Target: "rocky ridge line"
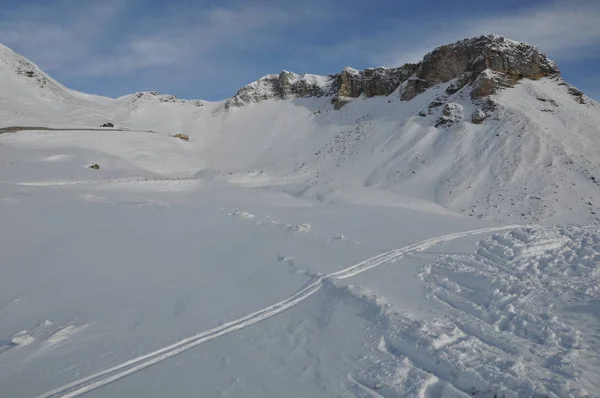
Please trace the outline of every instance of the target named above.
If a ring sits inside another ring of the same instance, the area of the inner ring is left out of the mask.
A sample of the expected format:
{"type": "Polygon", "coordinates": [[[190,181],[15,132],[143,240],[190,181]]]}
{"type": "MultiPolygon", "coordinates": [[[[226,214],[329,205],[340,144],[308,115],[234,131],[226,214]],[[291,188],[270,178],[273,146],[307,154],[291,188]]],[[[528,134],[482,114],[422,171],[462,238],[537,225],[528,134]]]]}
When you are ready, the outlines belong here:
{"type": "Polygon", "coordinates": [[[368,98],[376,96],[388,96],[397,90],[401,100],[410,100],[431,87],[454,80],[453,84],[448,88],[448,94],[452,94],[469,85],[471,89],[471,98],[476,99],[486,97],[503,88],[512,86],[524,78],[537,80],[543,77],[559,76],[560,72],[555,63],[549,59],[534,46],[510,40],[498,35],[488,35],[459,41],[455,43],[438,47],[417,64],[408,64],[395,68],[370,68],[361,71],[347,67],[338,74],[323,76],[305,74],[301,75],[286,71],[276,74],[268,75],[240,89],[232,98],[227,101],[225,107],[230,108],[274,98],[280,99],[316,97],[328,96],[336,109],[363,95],[368,98]]]}

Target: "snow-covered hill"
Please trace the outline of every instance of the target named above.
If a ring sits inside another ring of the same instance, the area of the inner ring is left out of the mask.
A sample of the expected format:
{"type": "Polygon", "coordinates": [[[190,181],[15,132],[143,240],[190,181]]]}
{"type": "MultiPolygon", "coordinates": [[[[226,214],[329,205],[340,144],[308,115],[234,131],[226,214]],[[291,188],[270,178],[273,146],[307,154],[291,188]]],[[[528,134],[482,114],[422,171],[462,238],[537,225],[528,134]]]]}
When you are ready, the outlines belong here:
{"type": "Polygon", "coordinates": [[[288,72],[266,76],[240,90],[233,98],[221,102],[187,101],[156,93],[139,93],[112,100],[75,92],[54,81],[33,64],[3,46],[0,58],[0,114],[3,126],[95,127],[109,121],[122,128],[155,132],[164,135],[182,132],[192,137],[189,147],[203,160],[202,167],[184,172],[183,176],[200,172],[235,183],[290,180],[308,186],[350,185],[372,187],[414,196],[475,217],[542,222],[549,220],[596,220],[599,204],[592,199],[598,194],[600,174],[600,105],[560,79],[558,68],[534,47],[497,36],[485,36],[441,47],[425,57],[423,62],[392,69],[379,68],[360,71],[348,68],[332,76],[298,75],[288,72]]]}

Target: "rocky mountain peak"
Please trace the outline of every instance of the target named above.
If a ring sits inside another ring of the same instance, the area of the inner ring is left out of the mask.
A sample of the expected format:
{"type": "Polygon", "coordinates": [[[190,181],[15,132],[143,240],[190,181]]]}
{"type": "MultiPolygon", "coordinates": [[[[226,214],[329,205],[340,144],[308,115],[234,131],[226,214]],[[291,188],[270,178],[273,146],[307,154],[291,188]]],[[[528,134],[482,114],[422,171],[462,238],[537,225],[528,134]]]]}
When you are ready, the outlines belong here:
{"type": "Polygon", "coordinates": [[[470,39],[466,39],[452,44],[439,47],[425,56],[416,73],[408,81],[401,93],[401,99],[410,100],[427,89],[441,83],[445,83],[456,78],[457,82],[451,89],[457,91],[468,84],[473,84],[473,89],[471,94],[473,98],[479,98],[492,94],[499,88],[513,85],[521,79],[526,78],[536,80],[546,76],[559,75],[560,71],[554,62],[550,60],[534,46],[528,44],[510,40],[498,35],[488,35],[470,39]],[[495,73],[481,74],[487,70],[495,73]]]}
{"type": "Polygon", "coordinates": [[[378,67],[359,70],[347,67],[337,74],[324,76],[306,74],[300,75],[287,71],[266,76],[242,88],[226,104],[226,108],[237,107],[273,98],[282,99],[329,96],[335,108],[339,109],[347,103],[363,95],[368,98],[376,96],[388,96],[398,89],[401,100],[409,100],[431,87],[457,79],[448,89],[448,94],[453,94],[468,85],[472,86],[470,95],[475,99],[487,96],[504,87],[510,87],[523,78],[534,79],[561,74],[556,64],[551,61],[534,46],[511,40],[499,35],[488,35],[459,41],[455,43],[439,47],[427,54],[421,62],[393,68],[378,67]]]}

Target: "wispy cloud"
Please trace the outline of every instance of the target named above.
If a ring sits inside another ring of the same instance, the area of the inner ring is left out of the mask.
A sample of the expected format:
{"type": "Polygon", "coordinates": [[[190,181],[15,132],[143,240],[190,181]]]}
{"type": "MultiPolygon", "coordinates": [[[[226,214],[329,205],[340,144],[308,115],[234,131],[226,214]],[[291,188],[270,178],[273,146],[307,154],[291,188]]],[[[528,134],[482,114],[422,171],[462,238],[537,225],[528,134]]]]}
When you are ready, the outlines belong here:
{"type": "Polygon", "coordinates": [[[375,62],[397,65],[418,60],[433,47],[465,38],[487,34],[501,34],[512,39],[534,44],[554,58],[582,59],[590,55],[590,48],[600,45],[600,2],[593,0],[565,1],[549,2],[543,6],[520,9],[516,12],[506,12],[493,16],[479,17],[473,16],[455,21],[451,24],[441,24],[434,26],[422,25],[420,31],[432,30],[434,34],[419,34],[425,39],[417,45],[409,46],[396,50],[388,46],[373,56],[375,62]]]}
{"type": "Polygon", "coordinates": [[[132,34],[124,39],[120,45],[104,55],[103,59],[91,63],[82,73],[89,75],[107,75],[124,74],[150,68],[165,67],[181,67],[192,66],[199,69],[208,65],[216,66],[223,51],[245,51],[266,45],[271,41],[267,31],[287,22],[291,16],[279,9],[262,7],[254,7],[231,10],[218,8],[207,11],[188,10],[188,14],[174,14],[147,20],[138,25],[132,34]],[[189,21],[190,12],[196,16],[193,23],[189,21]],[[140,29],[144,34],[137,33],[140,29]]]}
{"type": "Polygon", "coordinates": [[[554,3],[545,9],[527,10],[517,15],[508,15],[477,21],[473,32],[495,32],[509,36],[519,40],[535,44],[542,49],[559,57],[571,56],[575,57],[586,56],[581,52],[600,43],[600,2],[594,1],[578,1],[574,2],[564,1],[554,3]]]}
{"type": "Polygon", "coordinates": [[[82,4],[71,1],[54,2],[50,5],[26,5],[16,8],[0,9],[2,15],[0,27],[0,41],[9,46],[14,47],[26,55],[35,55],[35,59],[47,69],[51,70],[58,69],[70,64],[74,61],[81,60],[83,56],[89,56],[93,54],[93,50],[100,38],[122,10],[122,6],[115,2],[93,3],[82,4]]]}
{"type": "Polygon", "coordinates": [[[234,49],[253,45],[249,38],[261,39],[264,44],[269,37],[261,35],[261,31],[286,22],[291,16],[276,8],[264,7],[242,7],[234,10],[215,8],[207,10],[203,8],[168,9],[162,14],[127,21],[117,27],[118,37],[113,38],[114,45],[107,46],[103,43],[110,38],[109,31],[122,16],[124,7],[86,2],[86,6],[71,8],[65,6],[57,8],[70,10],[68,14],[55,18],[47,18],[53,12],[52,7],[38,6],[19,12],[28,18],[7,18],[0,28],[0,42],[15,46],[24,53],[35,53],[35,57],[47,70],[61,69],[76,59],[83,66],[74,73],[86,75],[111,75],[126,74],[144,69],[175,65],[208,57],[211,50],[222,48],[234,49]]]}

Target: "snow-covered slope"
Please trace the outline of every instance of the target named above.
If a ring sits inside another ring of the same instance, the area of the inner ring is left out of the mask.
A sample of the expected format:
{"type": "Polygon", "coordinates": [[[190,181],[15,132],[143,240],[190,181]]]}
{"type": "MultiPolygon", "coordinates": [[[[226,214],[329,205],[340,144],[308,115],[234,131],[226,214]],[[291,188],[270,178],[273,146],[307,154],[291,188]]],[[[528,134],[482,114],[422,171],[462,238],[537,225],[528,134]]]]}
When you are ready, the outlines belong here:
{"type": "Polygon", "coordinates": [[[272,181],[292,181],[307,185],[319,184],[375,187],[420,198],[475,217],[491,217],[497,220],[543,221],[548,220],[596,220],[597,206],[593,199],[598,193],[600,174],[600,106],[563,81],[555,65],[534,47],[495,36],[485,36],[441,47],[425,57],[424,62],[393,69],[378,68],[359,71],[349,68],[332,76],[298,75],[288,72],[267,76],[241,89],[233,98],[221,102],[187,101],[156,93],[139,93],[112,100],[67,90],[22,57],[3,47],[1,54],[0,116],[4,126],[94,127],[109,121],[122,128],[155,132],[164,135],[182,132],[193,138],[187,148],[196,151],[204,166],[185,171],[182,176],[202,172],[235,183],[258,183],[272,181]]]}
{"type": "Polygon", "coordinates": [[[6,47],[0,44],[0,117],[2,121],[2,127],[11,126],[82,127],[96,127],[113,119],[124,122],[133,127],[157,126],[156,122],[170,114],[175,120],[181,111],[179,106],[185,102],[188,106],[187,113],[191,113],[192,107],[202,105],[203,101],[181,101],[170,95],[161,95],[157,93],[138,93],[114,99],[82,93],[65,87],[43,72],[38,66],[6,47]],[[152,115],[151,121],[144,123],[135,122],[144,119],[148,114],[152,115]]]}

